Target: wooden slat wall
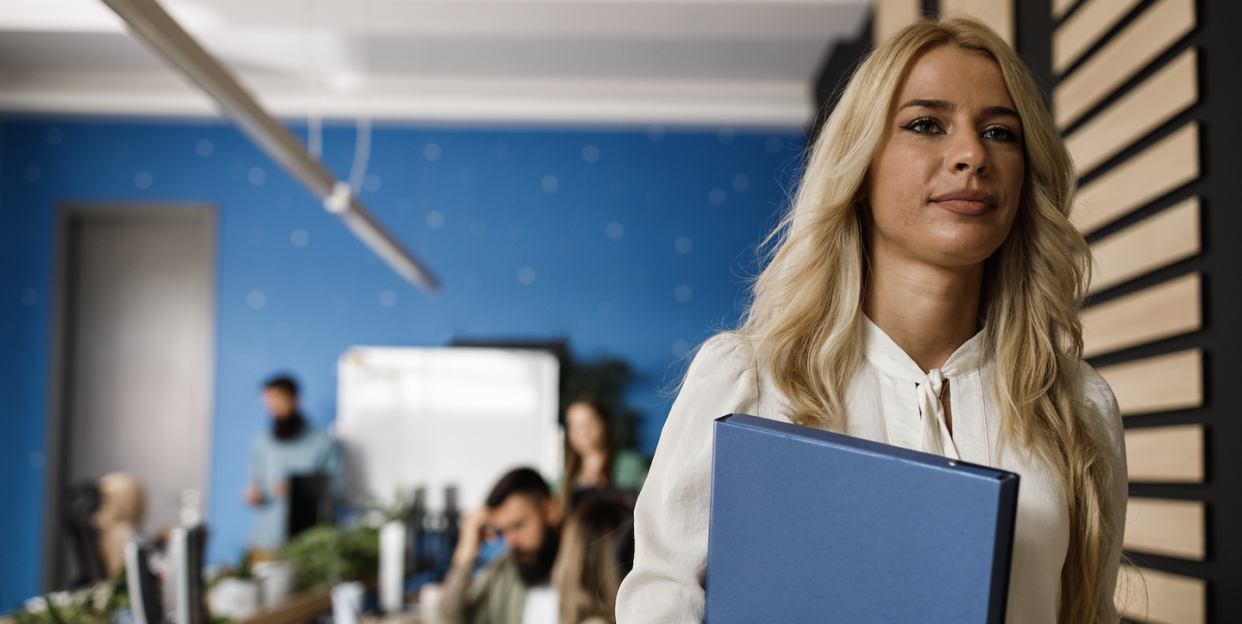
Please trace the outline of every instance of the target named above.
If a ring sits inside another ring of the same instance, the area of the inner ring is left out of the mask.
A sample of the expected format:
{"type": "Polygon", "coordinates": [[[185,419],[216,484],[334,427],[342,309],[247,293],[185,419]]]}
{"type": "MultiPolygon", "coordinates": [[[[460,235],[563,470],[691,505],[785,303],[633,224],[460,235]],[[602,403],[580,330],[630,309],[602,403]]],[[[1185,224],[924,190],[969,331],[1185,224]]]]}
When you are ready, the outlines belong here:
{"type": "Polygon", "coordinates": [[[1124,548],[1128,550],[1198,561],[1202,561],[1206,556],[1206,505],[1200,501],[1145,498],[1131,496],[1128,502],[1124,540],[1124,548]]]}
{"type": "Polygon", "coordinates": [[[1082,315],[1083,324],[1084,356],[1091,357],[1197,330],[1202,325],[1201,302],[1201,281],[1198,273],[1192,273],[1086,309],[1082,315]]]}
{"type": "Polygon", "coordinates": [[[1202,352],[1199,348],[1102,367],[1098,370],[1112,389],[1118,401],[1122,414],[1126,416],[1199,407],[1203,405],[1203,369],[1202,352]]]}
{"type": "Polygon", "coordinates": [[[1091,246],[1096,266],[1089,292],[1095,293],[1196,255],[1201,251],[1199,207],[1198,197],[1192,197],[1141,221],[1117,233],[1096,242],[1091,246]]]}
{"type": "Polygon", "coordinates": [[[1125,430],[1129,481],[1135,483],[1201,483],[1204,478],[1204,430],[1201,424],[1158,427],[1125,430]]]}
{"type": "Polygon", "coordinates": [[[1012,45],[1014,41],[1014,11],[1013,0],[940,0],[939,7],[941,16],[968,15],[977,19],[991,27],[1008,43],[1012,45]]]}
{"type": "Polygon", "coordinates": [[[1080,173],[1087,173],[1139,139],[1148,134],[1197,102],[1198,96],[1197,71],[1197,53],[1192,47],[1169,63],[1102,113],[1084,125],[1068,138],[1066,142],[1080,173]]]}
{"type": "Polygon", "coordinates": [[[1087,61],[1054,89],[1054,117],[1058,126],[1064,128],[1070,125],[1193,29],[1195,25],[1194,0],[1159,0],[1087,61]]]}
{"type": "Polygon", "coordinates": [[[1199,149],[1199,125],[1192,121],[1101,176],[1081,189],[1076,198],[1071,220],[1082,232],[1088,233],[1200,177],[1199,149]]]}
{"type": "Polygon", "coordinates": [[[873,35],[874,43],[877,47],[894,34],[906,26],[922,17],[923,4],[921,0],[874,0],[873,35]]]}
{"type": "Polygon", "coordinates": [[[1203,580],[1124,564],[1120,570],[1115,599],[1120,614],[1130,619],[1157,624],[1203,624],[1207,622],[1206,605],[1207,586],[1203,580]]]}
{"type": "MultiPolygon", "coordinates": [[[[1167,493],[1170,485],[1204,483],[1207,474],[1204,425],[1194,421],[1205,404],[1205,346],[1189,333],[1203,328],[1203,279],[1198,271],[1152,284],[1152,273],[1199,256],[1204,251],[1201,197],[1178,198],[1167,207],[1151,205],[1201,177],[1200,125],[1193,115],[1201,97],[1200,50],[1183,42],[1198,25],[1197,0],[1051,0],[1054,20],[1067,16],[1052,32],[1052,72],[1060,77],[1053,90],[1054,117],[1080,174],[1090,181],[1080,186],[1070,220],[1083,234],[1093,234],[1144,208],[1149,213],[1091,242],[1096,267],[1089,293],[1102,296],[1082,312],[1085,357],[1108,356],[1108,364],[1097,369],[1114,391],[1124,417],[1129,481],[1134,484],[1162,484],[1161,496],[1190,499],[1167,493]],[[1183,424],[1152,427],[1143,415],[1172,412],[1183,424]],[[1110,299],[1109,290],[1146,277],[1145,287],[1110,299]],[[1177,337],[1178,351],[1161,353],[1156,342],[1177,337]],[[1148,346],[1137,360],[1124,350],[1148,346]],[[1191,116],[1166,133],[1164,127],[1191,116]]],[[[1132,496],[1129,501],[1123,546],[1127,551],[1200,562],[1210,559],[1206,502],[1132,496]]],[[[1206,624],[1208,614],[1207,583],[1201,579],[1124,565],[1116,596],[1119,612],[1127,619],[1155,624],[1206,624]]]]}
{"type": "Polygon", "coordinates": [[[1142,0],[1090,0],[1055,31],[1052,42],[1053,68],[1056,73],[1062,73],[1102,36],[1115,25],[1142,0]]]}
{"type": "Polygon", "coordinates": [[[1052,9],[1053,17],[1058,19],[1061,17],[1075,4],[1076,0],[1052,0],[1052,9]]]}

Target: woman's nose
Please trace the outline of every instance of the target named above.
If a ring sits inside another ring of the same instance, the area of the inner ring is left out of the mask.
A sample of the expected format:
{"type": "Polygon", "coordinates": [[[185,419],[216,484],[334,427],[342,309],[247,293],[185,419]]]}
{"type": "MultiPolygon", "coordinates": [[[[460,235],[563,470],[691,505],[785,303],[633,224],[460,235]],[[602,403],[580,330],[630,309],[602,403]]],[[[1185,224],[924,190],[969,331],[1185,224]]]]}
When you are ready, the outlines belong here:
{"type": "Polygon", "coordinates": [[[975,171],[980,174],[985,174],[987,167],[987,153],[982,141],[974,132],[960,132],[948,143],[949,149],[947,161],[955,172],[964,172],[975,171]]]}

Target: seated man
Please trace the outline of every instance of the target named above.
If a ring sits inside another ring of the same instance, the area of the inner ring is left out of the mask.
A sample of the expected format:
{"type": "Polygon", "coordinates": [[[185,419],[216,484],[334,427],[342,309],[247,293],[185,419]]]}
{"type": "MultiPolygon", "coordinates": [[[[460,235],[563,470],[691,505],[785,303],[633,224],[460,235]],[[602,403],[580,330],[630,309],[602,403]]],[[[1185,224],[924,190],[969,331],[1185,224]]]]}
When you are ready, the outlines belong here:
{"type": "Polygon", "coordinates": [[[459,541],[443,586],[435,621],[440,624],[557,624],[559,617],[559,599],[549,580],[558,549],[560,509],[547,484],[537,472],[528,468],[519,468],[505,475],[496,485],[486,500],[486,505],[465,515],[462,520],[459,541]],[[472,569],[487,525],[500,532],[509,551],[472,577],[472,569]]]}

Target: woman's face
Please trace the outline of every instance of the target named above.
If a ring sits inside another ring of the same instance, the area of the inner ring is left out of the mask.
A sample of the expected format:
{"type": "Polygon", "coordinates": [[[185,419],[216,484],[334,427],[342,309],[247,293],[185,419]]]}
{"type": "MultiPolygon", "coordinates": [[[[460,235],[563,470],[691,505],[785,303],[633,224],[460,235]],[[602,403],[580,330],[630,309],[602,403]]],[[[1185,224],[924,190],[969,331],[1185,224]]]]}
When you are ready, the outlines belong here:
{"type": "Polygon", "coordinates": [[[1006,240],[1018,208],[1024,177],[1024,157],[1021,121],[1005,85],[999,65],[986,55],[951,46],[938,46],[916,56],[890,110],[885,132],[868,172],[860,198],[869,206],[868,217],[870,253],[944,267],[970,267],[983,262],[1006,240]]]}
{"type": "Polygon", "coordinates": [[[604,441],[603,421],[593,407],[586,403],[574,403],[567,410],[566,414],[567,434],[571,448],[580,455],[587,455],[602,449],[604,441]]]}

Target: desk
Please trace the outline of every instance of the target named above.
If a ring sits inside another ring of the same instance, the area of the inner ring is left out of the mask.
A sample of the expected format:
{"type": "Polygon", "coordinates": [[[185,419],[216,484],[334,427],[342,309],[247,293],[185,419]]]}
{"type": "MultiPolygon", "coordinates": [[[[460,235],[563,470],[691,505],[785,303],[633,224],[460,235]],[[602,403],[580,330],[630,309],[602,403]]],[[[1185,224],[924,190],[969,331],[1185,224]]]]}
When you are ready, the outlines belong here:
{"type": "Polygon", "coordinates": [[[359,618],[359,624],[427,624],[427,620],[417,615],[403,613],[394,615],[376,616],[365,615],[359,618]]]}
{"type": "MultiPolygon", "coordinates": [[[[306,592],[289,598],[278,606],[261,609],[249,617],[232,622],[231,624],[301,624],[305,621],[331,611],[332,605],[330,589],[324,588],[306,592]]],[[[359,624],[426,624],[426,620],[413,614],[397,614],[384,616],[362,615],[359,619],[359,624]]]]}
{"type": "Polygon", "coordinates": [[[330,589],[322,588],[295,595],[276,606],[263,608],[246,618],[234,621],[233,624],[300,624],[306,620],[331,611],[332,606],[330,589]]]}

